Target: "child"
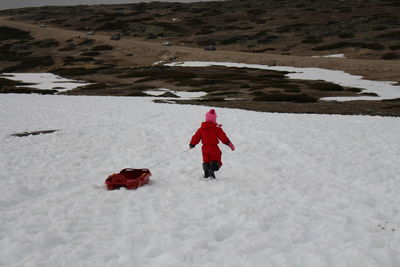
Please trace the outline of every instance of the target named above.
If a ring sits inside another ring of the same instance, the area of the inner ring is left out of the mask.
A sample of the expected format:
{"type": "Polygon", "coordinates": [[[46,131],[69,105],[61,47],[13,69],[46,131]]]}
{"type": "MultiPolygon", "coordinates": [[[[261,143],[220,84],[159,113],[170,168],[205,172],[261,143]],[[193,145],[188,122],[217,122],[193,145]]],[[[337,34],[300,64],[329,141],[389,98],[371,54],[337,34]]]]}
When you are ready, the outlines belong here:
{"type": "Polygon", "coordinates": [[[222,153],[218,146],[219,140],[226,145],[228,145],[233,152],[235,150],[235,146],[231,142],[222,129],[221,126],[216,123],[217,116],[214,109],[212,109],[205,114],[205,122],[202,122],[201,126],[193,136],[191,140],[189,145],[191,149],[195,147],[201,140],[203,145],[202,148],[203,163],[204,177],[205,178],[211,177],[215,179],[215,175],[214,172],[219,170],[222,165],[221,158],[222,153]]]}

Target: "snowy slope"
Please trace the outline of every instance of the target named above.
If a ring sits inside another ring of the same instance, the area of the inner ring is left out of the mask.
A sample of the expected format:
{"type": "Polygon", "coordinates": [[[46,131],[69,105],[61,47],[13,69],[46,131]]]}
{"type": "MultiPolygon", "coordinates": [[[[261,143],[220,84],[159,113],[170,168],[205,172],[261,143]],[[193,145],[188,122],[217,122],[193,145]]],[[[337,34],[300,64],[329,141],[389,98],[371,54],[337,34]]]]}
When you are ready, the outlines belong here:
{"type": "Polygon", "coordinates": [[[217,109],[218,119],[237,149],[234,153],[222,144],[224,165],[213,182],[202,178],[200,146],[151,169],[153,184],[134,190],[105,191],[102,183],[108,175],[126,167],[141,168],[153,165],[187,149],[190,137],[199,126],[208,107],[161,104],[152,103],[150,98],[16,95],[0,95],[0,182],[0,266],[191,266],[250,266],[331,267],[400,266],[400,228],[400,146],[399,141],[400,119],[384,117],[284,114],[262,113],[231,109],[217,109]],[[10,137],[14,132],[59,129],[53,134],[23,137],[10,137]]]}

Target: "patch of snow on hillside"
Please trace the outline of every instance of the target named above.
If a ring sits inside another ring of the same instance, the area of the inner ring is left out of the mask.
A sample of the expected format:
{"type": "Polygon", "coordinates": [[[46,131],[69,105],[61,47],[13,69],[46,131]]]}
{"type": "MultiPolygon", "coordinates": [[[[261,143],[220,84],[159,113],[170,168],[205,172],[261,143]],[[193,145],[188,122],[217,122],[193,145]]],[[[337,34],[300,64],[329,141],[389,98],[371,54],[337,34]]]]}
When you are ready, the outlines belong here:
{"type": "Polygon", "coordinates": [[[64,92],[82,86],[88,85],[89,83],[74,80],[60,77],[60,76],[50,73],[2,73],[8,76],[3,76],[3,77],[11,80],[20,81],[27,83],[35,83],[32,85],[24,85],[19,87],[28,87],[43,90],[56,90],[59,92],[64,92]]]}
{"type": "Polygon", "coordinates": [[[333,54],[329,55],[317,56],[313,56],[311,57],[315,57],[330,58],[346,58],[344,54],[333,54]]]}

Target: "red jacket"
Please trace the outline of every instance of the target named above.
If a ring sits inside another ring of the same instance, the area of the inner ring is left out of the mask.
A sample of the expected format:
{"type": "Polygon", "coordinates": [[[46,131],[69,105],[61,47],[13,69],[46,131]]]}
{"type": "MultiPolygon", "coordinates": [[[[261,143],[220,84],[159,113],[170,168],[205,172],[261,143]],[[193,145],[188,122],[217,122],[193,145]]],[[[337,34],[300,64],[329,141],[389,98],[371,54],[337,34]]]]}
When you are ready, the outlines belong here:
{"type": "Polygon", "coordinates": [[[193,136],[190,142],[190,145],[194,146],[198,144],[201,140],[203,145],[216,145],[219,143],[219,139],[223,144],[228,144],[230,141],[221,127],[221,126],[213,122],[205,121],[207,122],[202,122],[201,126],[193,136]]]}

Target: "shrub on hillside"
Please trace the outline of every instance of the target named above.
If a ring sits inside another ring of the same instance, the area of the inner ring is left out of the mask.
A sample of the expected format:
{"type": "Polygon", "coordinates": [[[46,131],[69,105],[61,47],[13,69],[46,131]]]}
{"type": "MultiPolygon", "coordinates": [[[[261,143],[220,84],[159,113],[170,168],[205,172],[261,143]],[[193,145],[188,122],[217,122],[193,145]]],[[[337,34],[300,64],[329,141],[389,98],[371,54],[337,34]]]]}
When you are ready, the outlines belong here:
{"type": "Polygon", "coordinates": [[[386,40],[400,40],[400,31],[395,31],[391,32],[388,33],[384,34],[382,34],[375,37],[381,39],[386,40]]]}
{"type": "Polygon", "coordinates": [[[324,40],[320,37],[314,36],[308,36],[307,38],[302,41],[301,42],[301,43],[310,44],[315,44],[320,43],[324,40]]]}
{"type": "Polygon", "coordinates": [[[220,88],[218,87],[204,87],[206,88],[202,87],[204,88],[195,88],[188,90],[191,92],[205,92],[209,93],[212,92],[216,92],[220,90],[220,88]]]}
{"type": "Polygon", "coordinates": [[[257,91],[253,91],[252,90],[251,95],[258,97],[263,97],[267,95],[264,91],[260,90],[255,90],[257,91]]]}
{"type": "Polygon", "coordinates": [[[185,24],[189,26],[192,26],[205,24],[204,20],[200,18],[196,17],[192,18],[190,18],[186,20],[185,24]]]}
{"type": "Polygon", "coordinates": [[[95,20],[95,22],[106,22],[114,20],[116,18],[112,15],[108,15],[108,14],[106,15],[102,15],[104,16],[100,18],[95,20]]]}
{"type": "Polygon", "coordinates": [[[51,70],[50,72],[61,76],[75,76],[92,74],[96,73],[99,69],[88,69],[80,67],[81,68],[60,68],[51,70]]]}
{"type": "Polygon", "coordinates": [[[104,89],[108,87],[107,84],[103,83],[93,83],[91,84],[79,87],[79,89],[88,90],[95,90],[104,89]]]}
{"type": "Polygon", "coordinates": [[[45,56],[41,57],[23,58],[21,62],[19,64],[3,69],[2,72],[14,72],[18,71],[27,70],[42,66],[50,66],[54,65],[54,61],[51,56],[45,56]]]}
{"type": "Polygon", "coordinates": [[[343,48],[350,47],[353,45],[349,42],[339,42],[337,43],[326,45],[321,46],[312,48],[313,51],[319,51],[330,50],[343,48]]]}
{"type": "Polygon", "coordinates": [[[373,30],[378,31],[383,31],[387,29],[387,26],[383,25],[378,25],[380,26],[376,26],[372,28],[373,30]]]}
{"type": "Polygon", "coordinates": [[[179,80],[175,79],[176,80],[168,80],[171,82],[175,82],[175,85],[178,86],[188,86],[192,87],[205,86],[212,86],[217,84],[224,83],[220,80],[206,79],[197,80],[183,79],[179,80]]]}
{"type": "Polygon", "coordinates": [[[249,47],[247,48],[255,47],[258,43],[258,41],[256,40],[247,40],[245,41],[240,43],[240,44],[249,47]]]}
{"type": "Polygon", "coordinates": [[[346,33],[342,33],[338,34],[338,37],[342,39],[345,39],[354,37],[354,33],[350,32],[344,32],[346,33]]]}
{"type": "Polygon", "coordinates": [[[87,39],[85,39],[81,42],[77,44],[78,46],[85,45],[93,45],[93,39],[85,38],[87,39]]]}
{"type": "Polygon", "coordinates": [[[236,35],[236,36],[229,37],[221,40],[220,41],[219,43],[222,45],[227,45],[236,43],[242,39],[243,38],[245,37],[241,36],[236,35]]]}
{"type": "Polygon", "coordinates": [[[285,25],[281,26],[276,29],[276,32],[281,33],[286,33],[295,31],[299,31],[303,28],[309,25],[305,23],[296,23],[298,24],[285,25]]]}
{"type": "Polygon", "coordinates": [[[160,22],[155,22],[157,23],[153,23],[153,25],[158,26],[162,28],[166,31],[175,32],[179,32],[177,33],[183,32],[183,30],[181,24],[174,23],[160,22]]]}
{"type": "MultiPolygon", "coordinates": [[[[268,73],[258,76],[260,78],[265,79],[281,79],[279,80],[285,79],[285,75],[289,73],[290,72],[282,71],[268,71],[268,73]]],[[[281,81],[286,83],[288,81],[284,80],[286,81],[281,81]]],[[[274,82],[278,82],[279,81],[275,80],[274,82]]]]}
{"type": "Polygon", "coordinates": [[[383,55],[382,58],[382,59],[387,60],[393,60],[400,59],[400,58],[399,54],[393,53],[387,53],[383,55]]]}
{"type": "Polygon", "coordinates": [[[364,48],[372,50],[384,50],[385,48],[386,47],[378,43],[367,43],[360,46],[363,48],[364,48]]]}
{"type": "Polygon", "coordinates": [[[266,35],[259,39],[257,39],[258,43],[262,44],[266,44],[271,42],[279,38],[279,36],[273,35],[266,35]]]}
{"type": "Polygon", "coordinates": [[[283,91],[287,92],[292,93],[297,93],[301,92],[301,89],[299,88],[293,88],[291,89],[286,89],[283,91]]]}
{"type": "Polygon", "coordinates": [[[76,48],[76,46],[72,45],[68,45],[70,46],[63,47],[58,49],[58,51],[62,52],[71,51],[75,50],[76,48]]]}
{"type": "Polygon", "coordinates": [[[216,40],[214,38],[208,37],[204,37],[200,38],[197,38],[196,40],[196,44],[201,46],[212,45],[216,45],[216,40]]]}
{"type": "Polygon", "coordinates": [[[209,98],[204,98],[196,101],[201,102],[222,102],[226,100],[222,97],[211,97],[209,98]]]}
{"type": "Polygon", "coordinates": [[[207,27],[202,28],[199,32],[194,33],[196,34],[194,35],[199,35],[210,34],[214,32],[211,28],[207,27]]]}
{"type": "Polygon", "coordinates": [[[331,83],[325,83],[320,82],[322,83],[315,83],[309,84],[309,86],[312,90],[313,89],[320,91],[343,91],[344,89],[343,87],[337,84],[331,83]]]}
{"type": "Polygon", "coordinates": [[[71,56],[67,56],[63,58],[63,62],[67,64],[75,62],[85,62],[94,61],[94,59],[90,57],[80,57],[76,58],[71,56]]]}
{"type": "Polygon", "coordinates": [[[51,24],[61,24],[67,21],[69,19],[64,18],[66,19],[55,19],[50,21],[51,24]]]}
{"type": "Polygon", "coordinates": [[[59,42],[54,39],[43,39],[45,40],[41,40],[34,42],[32,42],[31,45],[41,48],[46,48],[55,47],[59,46],[59,42]]]}
{"type": "Polygon", "coordinates": [[[224,14],[221,10],[215,9],[204,13],[200,16],[205,17],[208,18],[206,17],[218,16],[224,14]]]}
{"type": "Polygon", "coordinates": [[[222,91],[213,92],[208,94],[208,96],[218,96],[233,95],[237,95],[241,93],[240,91],[234,90],[220,90],[222,91]]]}
{"type": "Polygon", "coordinates": [[[228,17],[224,17],[224,22],[236,22],[237,20],[237,18],[235,17],[230,16],[228,17]]]}
{"type": "Polygon", "coordinates": [[[113,48],[113,46],[107,45],[98,45],[100,46],[96,46],[91,49],[93,51],[101,51],[112,50],[113,48]]]}
{"type": "Polygon", "coordinates": [[[79,55],[83,56],[87,56],[89,57],[93,56],[97,56],[101,54],[100,52],[94,51],[90,51],[88,52],[84,52],[79,55]]]}
{"type": "Polygon", "coordinates": [[[388,49],[395,50],[400,50],[400,45],[393,45],[388,47],[390,48],[388,49]]]}
{"type": "MultiPolygon", "coordinates": [[[[17,50],[26,50],[30,48],[26,41],[16,41],[16,42],[4,44],[5,45],[0,46],[0,54],[6,54],[4,55],[11,54],[18,54],[17,50]]],[[[2,58],[3,60],[5,59],[3,58],[2,58]]]]}
{"type": "Polygon", "coordinates": [[[142,67],[121,75],[117,77],[120,78],[124,78],[149,77],[149,80],[165,79],[182,80],[190,80],[191,78],[195,78],[198,76],[194,73],[189,71],[184,71],[179,68],[163,67],[142,67]]]}
{"type": "Polygon", "coordinates": [[[275,93],[271,93],[263,96],[259,96],[252,99],[255,101],[274,102],[286,102],[305,103],[312,103],[317,102],[317,99],[311,96],[304,94],[287,94],[275,93]]]}
{"type": "Polygon", "coordinates": [[[268,21],[265,19],[255,19],[251,21],[255,22],[253,23],[260,24],[264,24],[268,21]]]}
{"type": "Polygon", "coordinates": [[[248,16],[254,16],[261,15],[266,12],[265,10],[261,9],[249,9],[251,10],[247,10],[246,12],[248,16]]]}
{"type": "Polygon", "coordinates": [[[33,93],[40,94],[46,94],[46,95],[50,94],[54,94],[58,92],[57,90],[45,90],[37,89],[26,87],[11,87],[9,88],[2,88],[0,89],[0,93],[6,94],[10,93],[17,94],[29,94],[33,93]]]}
{"type": "Polygon", "coordinates": [[[156,25],[147,25],[145,29],[144,34],[147,39],[153,39],[155,38],[164,36],[165,31],[164,28],[156,25]]]}
{"type": "Polygon", "coordinates": [[[4,26],[0,26],[0,41],[5,40],[7,40],[11,39],[18,40],[31,39],[30,33],[29,31],[25,31],[18,29],[4,26]]]}
{"type": "Polygon", "coordinates": [[[15,86],[20,84],[20,82],[19,81],[9,80],[11,79],[0,78],[0,88],[2,88],[6,86],[15,86]]]}
{"type": "Polygon", "coordinates": [[[191,13],[196,14],[198,14],[211,10],[207,7],[201,7],[197,8],[194,8],[190,10],[191,13]]]}
{"type": "Polygon", "coordinates": [[[146,21],[153,20],[154,18],[150,16],[147,16],[143,17],[133,18],[128,21],[125,22],[127,23],[142,23],[146,21]]]}
{"type": "Polygon", "coordinates": [[[267,87],[276,88],[287,89],[291,89],[295,90],[299,89],[299,86],[295,84],[287,83],[269,83],[268,82],[267,87]]]}
{"type": "Polygon", "coordinates": [[[109,30],[112,31],[117,30],[121,30],[126,27],[126,22],[118,20],[116,21],[104,24],[98,27],[96,27],[96,31],[105,31],[109,30]]]}

